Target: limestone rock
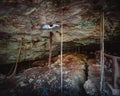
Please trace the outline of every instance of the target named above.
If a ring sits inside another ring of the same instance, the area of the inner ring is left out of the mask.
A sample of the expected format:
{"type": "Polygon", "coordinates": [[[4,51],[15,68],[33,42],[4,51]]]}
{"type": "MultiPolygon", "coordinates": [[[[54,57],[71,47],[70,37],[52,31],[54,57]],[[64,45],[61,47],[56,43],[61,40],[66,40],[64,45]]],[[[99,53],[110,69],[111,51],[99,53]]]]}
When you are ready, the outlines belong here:
{"type": "MultiPolygon", "coordinates": [[[[50,69],[47,67],[34,67],[26,70],[22,73],[21,73],[17,76],[16,76],[5,82],[4,81],[4,85],[1,84],[0,87],[0,96],[14,96],[12,95],[20,96],[20,95],[24,96],[28,96],[32,95],[33,96],[44,95],[46,94],[50,96],[60,96],[61,92],[61,73],[60,65],[55,65],[50,69]],[[9,87],[8,85],[12,86],[13,85],[15,86],[13,87],[9,87]],[[3,87],[7,90],[2,89],[3,87]],[[9,91],[9,90],[13,90],[14,91],[9,91]]],[[[63,91],[62,96],[67,96],[65,95],[72,96],[79,96],[81,93],[84,96],[85,93],[81,90],[83,90],[84,76],[84,70],[83,72],[80,64],[71,64],[71,66],[67,66],[68,64],[63,66],[63,91]]]]}
{"type": "Polygon", "coordinates": [[[95,96],[96,92],[97,94],[97,90],[95,84],[96,83],[93,83],[89,78],[84,84],[84,88],[87,94],[89,94],[91,96],[95,96]]]}
{"type": "MultiPolygon", "coordinates": [[[[7,6],[1,4],[0,9],[0,58],[0,64],[6,64],[15,63],[20,46],[20,42],[23,42],[22,49],[19,62],[32,60],[41,59],[43,56],[43,54],[47,56],[48,56],[49,46],[49,31],[53,31],[53,52],[55,49],[54,55],[58,54],[60,46],[59,45],[61,33],[61,31],[60,27],[52,29],[53,30],[43,30],[42,27],[45,24],[56,24],[61,26],[61,16],[63,19],[63,35],[64,33],[63,41],[66,42],[74,41],[79,43],[81,42],[80,40],[87,37],[92,35],[93,37],[97,37],[96,32],[94,32],[96,24],[91,21],[92,17],[89,21],[85,22],[83,21],[85,20],[81,20],[83,14],[86,14],[84,13],[80,13],[85,9],[87,5],[89,7],[84,11],[87,12],[90,7],[91,7],[89,3],[85,3],[82,1],[76,1],[69,5],[65,7],[65,13],[62,17],[60,14],[61,14],[61,8],[55,8],[49,1],[47,3],[45,1],[44,1],[40,3],[40,6],[34,5],[34,4],[30,6],[26,4],[22,4],[18,3],[18,6],[10,4],[7,6]],[[83,22],[87,29],[82,25],[83,22]],[[46,4],[47,4],[47,8],[46,9],[46,4]],[[83,3],[85,4],[80,4],[83,3]]],[[[94,42],[96,40],[89,40],[89,42],[87,41],[86,43],[94,42]]]]}

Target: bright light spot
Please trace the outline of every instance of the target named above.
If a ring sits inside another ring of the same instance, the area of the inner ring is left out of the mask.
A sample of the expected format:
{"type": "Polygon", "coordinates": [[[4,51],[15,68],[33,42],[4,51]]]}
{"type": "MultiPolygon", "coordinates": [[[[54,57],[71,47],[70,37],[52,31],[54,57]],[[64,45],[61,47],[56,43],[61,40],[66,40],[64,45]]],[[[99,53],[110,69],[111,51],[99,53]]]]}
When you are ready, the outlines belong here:
{"type": "Polygon", "coordinates": [[[43,25],[42,29],[47,30],[52,29],[56,27],[57,27],[61,26],[57,24],[50,25],[47,24],[43,25]]]}

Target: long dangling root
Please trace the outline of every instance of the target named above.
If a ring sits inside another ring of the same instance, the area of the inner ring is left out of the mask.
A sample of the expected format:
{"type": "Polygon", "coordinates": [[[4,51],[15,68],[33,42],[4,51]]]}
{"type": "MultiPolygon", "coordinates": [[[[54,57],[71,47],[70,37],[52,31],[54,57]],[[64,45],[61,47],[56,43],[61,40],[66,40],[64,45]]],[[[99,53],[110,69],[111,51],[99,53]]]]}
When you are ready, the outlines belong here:
{"type": "Polygon", "coordinates": [[[101,46],[100,59],[101,70],[101,74],[100,87],[100,91],[102,92],[103,91],[103,87],[104,75],[104,12],[102,12],[101,19],[101,28],[100,32],[101,30],[100,34],[101,32],[100,37],[100,42],[101,46]]]}
{"type": "MultiPolygon", "coordinates": [[[[61,54],[61,58],[60,62],[61,68],[61,96],[63,95],[63,18],[61,18],[61,51],[60,49],[61,54]]],[[[62,17],[63,15],[63,9],[61,15],[62,17]]]]}
{"type": "Polygon", "coordinates": [[[6,78],[10,78],[13,77],[16,73],[18,65],[19,59],[20,61],[20,56],[22,48],[23,42],[23,38],[20,43],[20,47],[19,48],[17,57],[14,69],[11,75],[6,78]]]}
{"type": "Polygon", "coordinates": [[[52,38],[53,34],[54,33],[50,32],[50,43],[49,56],[49,66],[48,64],[49,68],[51,68],[51,64],[52,52],[52,38]]]}

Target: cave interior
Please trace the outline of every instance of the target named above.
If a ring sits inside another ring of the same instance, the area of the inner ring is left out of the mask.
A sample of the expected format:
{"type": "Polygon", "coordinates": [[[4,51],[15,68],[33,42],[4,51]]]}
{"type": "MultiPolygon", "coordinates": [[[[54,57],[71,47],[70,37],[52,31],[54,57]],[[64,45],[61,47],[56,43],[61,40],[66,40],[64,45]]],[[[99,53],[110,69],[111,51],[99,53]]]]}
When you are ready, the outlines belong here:
{"type": "Polygon", "coordinates": [[[120,96],[120,11],[119,0],[0,0],[0,96],[120,96]]]}

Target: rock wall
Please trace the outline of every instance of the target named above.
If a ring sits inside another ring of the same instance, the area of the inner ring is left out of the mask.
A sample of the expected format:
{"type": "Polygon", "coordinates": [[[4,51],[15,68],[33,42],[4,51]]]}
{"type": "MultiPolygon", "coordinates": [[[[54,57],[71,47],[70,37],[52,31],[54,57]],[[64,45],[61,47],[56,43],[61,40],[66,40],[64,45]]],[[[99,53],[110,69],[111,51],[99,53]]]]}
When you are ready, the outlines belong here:
{"type": "Polygon", "coordinates": [[[53,33],[53,55],[58,54],[58,50],[56,49],[60,49],[60,36],[61,29],[60,27],[50,30],[43,30],[42,27],[45,24],[53,24],[55,23],[61,25],[61,16],[62,18],[63,26],[64,42],[69,42],[71,41],[81,43],[80,39],[84,39],[82,42],[84,42],[84,44],[90,43],[91,42],[92,43],[96,41],[94,38],[92,41],[92,38],[97,37],[97,31],[93,32],[95,29],[96,24],[92,22],[92,19],[84,22],[84,21],[84,20],[81,21],[82,15],[88,12],[90,7],[90,4],[82,1],[77,1],[72,3],[65,7],[63,15],[62,16],[60,11],[64,9],[53,7],[52,3],[47,1],[48,2],[43,2],[39,4],[33,4],[29,5],[25,4],[14,4],[8,3],[7,5],[3,4],[1,4],[0,9],[0,46],[0,64],[4,64],[15,63],[16,61],[17,55],[20,48],[22,49],[21,51],[20,58],[19,62],[27,60],[36,60],[36,58],[40,58],[43,56],[48,56],[49,48],[49,38],[50,40],[49,32],[52,31],[53,33]],[[83,9],[87,6],[88,6],[88,8],[83,11],[83,9]],[[83,38],[88,38],[91,40],[89,41],[85,39],[83,38]],[[83,4],[81,7],[81,3],[83,4]],[[83,25],[83,21],[85,25],[83,25]],[[20,45],[21,43],[22,41],[22,45],[20,45]]]}
{"type": "MultiPolygon", "coordinates": [[[[21,46],[22,48],[20,56],[20,60],[19,62],[27,60],[36,60],[37,57],[39,59],[44,56],[48,56],[49,48],[49,32],[52,31],[53,33],[53,54],[57,54],[59,53],[57,49],[60,49],[60,45],[61,27],[55,28],[51,30],[43,30],[42,28],[44,24],[57,24],[61,26],[61,22],[62,23],[63,29],[63,33],[64,37],[63,38],[64,42],[69,42],[78,43],[78,45],[88,45],[92,43],[99,44],[100,28],[100,9],[97,9],[101,3],[102,2],[92,2],[94,1],[88,2],[87,0],[83,0],[79,1],[79,0],[72,1],[72,2],[67,4],[66,2],[64,6],[62,6],[56,7],[56,2],[47,1],[47,2],[43,0],[43,2],[39,2],[38,4],[30,3],[1,3],[0,10],[0,60],[0,64],[6,64],[15,63],[20,46],[21,42],[23,42],[21,46]]],[[[110,41],[108,40],[118,41],[119,41],[117,35],[119,35],[119,23],[116,18],[120,19],[119,18],[116,13],[118,13],[117,8],[118,10],[117,3],[110,5],[108,1],[106,1],[105,22],[105,30],[106,28],[105,37],[105,41],[106,39],[108,43],[110,41]],[[116,6],[111,8],[113,8],[114,9],[109,9],[112,7],[110,6],[116,6]],[[117,11],[112,11],[110,10],[115,10],[117,11]],[[115,40],[113,36],[115,36],[115,40]]],[[[11,1],[9,2],[15,1],[13,0],[9,0],[5,2],[11,1]]],[[[117,43],[113,43],[117,45],[119,44],[117,43]]],[[[114,2],[112,0],[109,2],[114,2]]],[[[42,0],[37,0],[40,1],[42,0]]],[[[108,47],[107,50],[109,49],[108,47]]]]}

